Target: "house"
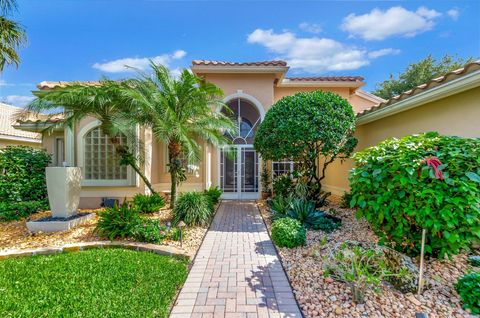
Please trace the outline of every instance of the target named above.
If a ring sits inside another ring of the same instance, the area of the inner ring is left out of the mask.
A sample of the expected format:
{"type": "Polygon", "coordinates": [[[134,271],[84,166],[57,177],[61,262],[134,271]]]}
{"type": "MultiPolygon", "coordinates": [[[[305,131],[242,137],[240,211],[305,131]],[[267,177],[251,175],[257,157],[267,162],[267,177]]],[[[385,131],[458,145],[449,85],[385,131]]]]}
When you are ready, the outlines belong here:
{"type": "Polygon", "coordinates": [[[29,146],[39,148],[42,146],[42,137],[40,133],[21,130],[14,127],[15,121],[15,114],[21,110],[21,108],[6,104],[0,102],[0,148],[8,146],[14,146],[18,145],[29,146]]]}
{"type": "MultiPolygon", "coordinates": [[[[182,184],[181,190],[202,190],[216,184],[224,190],[224,199],[255,199],[259,197],[261,159],[253,148],[253,138],[258,126],[271,106],[282,97],[300,92],[319,90],[334,92],[348,100],[358,115],[357,136],[360,140],[358,149],[373,145],[385,138],[432,130],[442,133],[466,136],[480,136],[480,108],[478,104],[480,97],[480,62],[470,63],[460,70],[452,72],[392,99],[387,101],[359,89],[365,84],[362,77],[352,76],[287,77],[288,65],[283,61],[269,61],[245,63],[193,60],[191,68],[192,72],[219,86],[225,93],[224,100],[230,107],[238,120],[238,133],[231,137],[233,144],[230,148],[237,154],[233,157],[226,155],[227,149],[215,149],[210,145],[204,143],[201,162],[188,164],[187,181],[182,184]]],[[[55,156],[64,156],[67,165],[81,167],[84,176],[80,207],[98,207],[102,199],[108,197],[122,198],[131,197],[136,193],[145,191],[144,185],[128,167],[120,166],[115,158],[113,146],[99,128],[99,122],[93,118],[85,118],[73,129],[61,130],[44,137],[44,147],[55,156]],[[56,140],[64,140],[64,147],[59,146],[56,140]]],[[[166,191],[170,190],[170,178],[167,172],[167,149],[164,144],[153,139],[149,129],[140,128],[138,133],[145,146],[145,163],[143,168],[157,191],[166,191]]],[[[335,194],[341,194],[348,189],[348,170],[354,165],[350,159],[343,163],[337,162],[330,166],[324,184],[324,188],[335,194]]],[[[293,162],[271,162],[272,173],[278,174],[290,171],[293,167],[293,162]]],[[[49,125],[48,121],[21,121],[16,127],[27,130],[38,131],[38,126],[49,125]]],[[[42,91],[69,84],[65,82],[42,82],[38,86],[42,91]]]]}

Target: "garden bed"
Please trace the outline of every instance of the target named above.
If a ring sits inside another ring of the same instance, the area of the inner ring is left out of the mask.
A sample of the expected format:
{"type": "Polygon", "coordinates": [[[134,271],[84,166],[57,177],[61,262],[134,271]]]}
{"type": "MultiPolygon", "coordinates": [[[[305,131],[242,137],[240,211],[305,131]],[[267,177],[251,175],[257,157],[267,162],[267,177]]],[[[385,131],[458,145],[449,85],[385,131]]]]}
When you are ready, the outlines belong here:
{"type": "MultiPolygon", "coordinates": [[[[26,219],[18,221],[0,222],[0,251],[4,250],[62,246],[66,244],[85,242],[101,241],[106,238],[101,237],[94,231],[98,221],[98,213],[101,209],[92,211],[82,210],[82,212],[94,212],[96,215],[85,223],[68,231],[52,233],[40,233],[34,234],[29,231],[26,226],[26,219]]],[[[209,226],[196,226],[194,227],[186,227],[184,230],[183,244],[177,241],[167,240],[162,240],[162,245],[165,245],[183,249],[187,254],[194,255],[198,249],[209,226]]],[[[172,215],[171,210],[167,208],[162,208],[159,212],[147,216],[152,219],[158,219],[162,222],[171,221],[172,215]]],[[[39,212],[30,216],[29,220],[35,220],[51,216],[51,212],[39,212]]]]}
{"type": "Polygon", "coordinates": [[[167,317],[177,291],[187,278],[187,262],[173,257],[162,256],[150,253],[119,249],[96,249],[87,251],[9,259],[0,261],[0,288],[2,295],[0,302],[0,317],[93,317],[100,313],[104,316],[127,317],[167,317]],[[45,284],[46,278],[50,283],[45,284]]]}
{"type": "MultiPolygon", "coordinates": [[[[329,212],[342,219],[342,226],[330,234],[320,231],[307,231],[307,246],[290,249],[286,248],[278,248],[284,267],[291,282],[294,292],[305,317],[414,317],[417,312],[428,312],[429,318],[442,317],[469,317],[468,313],[462,309],[459,297],[453,286],[459,277],[465,273],[468,267],[467,256],[462,254],[455,256],[450,260],[442,260],[426,259],[426,275],[430,277],[432,286],[420,296],[409,294],[402,294],[386,284],[381,285],[381,293],[377,294],[372,291],[367,291],[365,304],[357,305],[352,301],[352,295],[349,287],[345,284],[330,278],[324,278],[322,267],[323,258],[327,248],[338,242],[349,241],[369,242],[376,243],[378,239],[365,221],[356,219],[353,210],[340,208],[338,204],[338,198],[333,197],[327,209],[335,209],[329,212]]],[[[271,229],[270,214],[265,201],[260,201],[258,205],[269,230],[271,229]]]]}

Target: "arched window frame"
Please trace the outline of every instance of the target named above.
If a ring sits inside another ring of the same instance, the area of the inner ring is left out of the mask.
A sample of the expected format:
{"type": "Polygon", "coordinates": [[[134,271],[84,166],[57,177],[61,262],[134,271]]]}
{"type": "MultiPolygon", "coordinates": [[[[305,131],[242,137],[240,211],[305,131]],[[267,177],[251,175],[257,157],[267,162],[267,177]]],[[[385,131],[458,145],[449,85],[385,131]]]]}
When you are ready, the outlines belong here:
{"type": "MultiPolygon", "coordinates": [[[[82,127],[78,134],[77,149],[77,164],[82,170],[82,186],[136,186],[138,183],[138,179],[130,166],[127,167],[127,179],[85,179],[85,136],[91,131],[96,128],[100,126],[101,122],[99,120],[95,120],[82,127]]],[[[139,132],[137,127],[137,136],[138,138],[139,132]]]]}

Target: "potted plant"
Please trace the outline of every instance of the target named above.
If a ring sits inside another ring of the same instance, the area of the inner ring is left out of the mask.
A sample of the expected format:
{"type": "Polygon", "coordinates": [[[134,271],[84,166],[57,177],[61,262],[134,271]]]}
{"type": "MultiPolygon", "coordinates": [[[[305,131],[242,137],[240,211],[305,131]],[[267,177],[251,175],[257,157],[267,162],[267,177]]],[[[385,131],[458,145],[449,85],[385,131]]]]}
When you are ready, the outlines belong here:
{"type": "Polygon", "coordinates": [[[271,177],[270,172],[267,166],[267,161],[262,161],[261,183],[262,185],[262,199],[266,200],[268,198],[271,196],[271,177]]]}

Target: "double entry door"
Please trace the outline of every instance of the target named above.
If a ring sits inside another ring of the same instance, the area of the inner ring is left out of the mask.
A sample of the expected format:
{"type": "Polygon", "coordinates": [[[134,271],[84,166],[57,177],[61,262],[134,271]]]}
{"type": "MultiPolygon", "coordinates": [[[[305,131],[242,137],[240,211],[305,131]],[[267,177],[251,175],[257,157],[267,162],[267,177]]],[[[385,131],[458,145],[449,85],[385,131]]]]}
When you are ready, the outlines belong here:
{"type": "Polygon", "coordinates": [[[259,160],[257,152],[254,149],[252,145],[235,145],[220,149],[220,186],[223,191],[222,198],[225,199],[237,199],[241,200],[258,199],[259,195],[259,160]]]}

